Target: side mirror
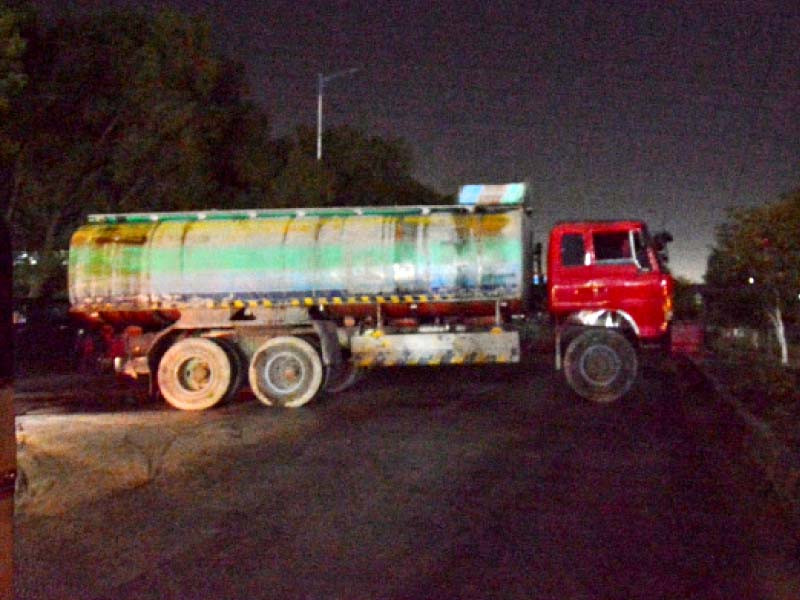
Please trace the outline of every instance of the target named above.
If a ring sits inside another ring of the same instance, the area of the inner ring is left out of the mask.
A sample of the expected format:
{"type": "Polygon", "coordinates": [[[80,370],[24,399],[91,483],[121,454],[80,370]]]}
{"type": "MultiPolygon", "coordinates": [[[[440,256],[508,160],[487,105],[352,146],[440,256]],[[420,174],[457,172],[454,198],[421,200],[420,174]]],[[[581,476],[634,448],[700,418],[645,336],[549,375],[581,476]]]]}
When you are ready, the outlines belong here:
{"type": "Polygon", "coordinates": [[[658,253],[660,259],[666,264],[669,260],[669,255],[667,245],[672,242],[674,238],[670,232],[664,230],[653,234],[653,243],[655,251],[658,253]]]}

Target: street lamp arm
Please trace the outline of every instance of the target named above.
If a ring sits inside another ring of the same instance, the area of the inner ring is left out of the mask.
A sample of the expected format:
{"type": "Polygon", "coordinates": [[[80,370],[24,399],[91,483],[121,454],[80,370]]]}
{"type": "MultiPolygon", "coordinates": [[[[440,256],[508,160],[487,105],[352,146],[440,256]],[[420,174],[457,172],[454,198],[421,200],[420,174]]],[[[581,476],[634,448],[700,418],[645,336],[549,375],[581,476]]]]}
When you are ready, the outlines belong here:
{"type": "Polygon", "coordinates": [[[319,79],[321,86],[328,82],[334,79],[345,76],[354,74],[359,71],[359,68],[351,68],[349,69],[341,70],[328,75],[319,74],[319,79]]]}

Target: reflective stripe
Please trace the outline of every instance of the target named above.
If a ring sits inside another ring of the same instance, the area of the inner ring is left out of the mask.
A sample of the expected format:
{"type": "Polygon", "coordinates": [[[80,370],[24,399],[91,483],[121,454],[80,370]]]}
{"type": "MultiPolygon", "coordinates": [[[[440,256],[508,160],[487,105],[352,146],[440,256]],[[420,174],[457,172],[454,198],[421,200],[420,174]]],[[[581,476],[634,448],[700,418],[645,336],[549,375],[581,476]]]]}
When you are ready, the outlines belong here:
{"type": "Polygon", "coordinates": [[[346,296],[311,296],[284,298],[232,298],[218,299],[188,300],[183,301],[172,298],[150,299],[147,304],[139,305],[132,302],[115,304],[97,298],[90,302],[85,302],[79,306],[81,310],[105,311],[120,310],[156,310],[166,308],[176,309],[198,307],[213,309],[218,308],[271,307],[291,306],[296,307],[301,306],[359,304],[423,304],[431,302],[473,302],[473,298],[460,298],[451,294],[415,295],[404,295],[346,296]]]}

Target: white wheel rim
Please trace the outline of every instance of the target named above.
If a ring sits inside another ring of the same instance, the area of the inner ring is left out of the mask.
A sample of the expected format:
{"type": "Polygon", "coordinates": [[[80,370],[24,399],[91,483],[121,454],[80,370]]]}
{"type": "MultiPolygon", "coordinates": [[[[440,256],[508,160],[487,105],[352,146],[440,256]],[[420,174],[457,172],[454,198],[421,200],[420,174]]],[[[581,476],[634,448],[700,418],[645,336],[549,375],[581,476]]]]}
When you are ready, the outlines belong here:
{"type": "Polygon", "coordinates": [[[213,382],[214,376],[214,372],[205,357],[190,357],[179,365],[176,379],[184,390],[189,393],[195,393],[202,392],[210,386],[213,382]]]}
{"type": "Polygon", "coordinates": [[[589,348],[581,357],[579,364],[580,373],[586,380],[597,386],[606,386],[611,384],[618,375],[622,367],[620,359],[616,352],[607,346],[603,345],[597,345],[589,348]]]}
{"type": "Polygon", "coordinates": [[[284,351],[275,354],[269,358],[264,366],[263,372],[265,381],[269,386],[283,394],[290,394],[296,391],[302,384],[306,375],[306,365],[293,353],[284,351]]]}
{"type": "Polygon", "coordinates": [[[251,357],[248,372],[248,378],[251,390],[262,403],[269,406],[278,405],[289,408],[301,407],[315,397],[321,387],[323,376],[323,365],[317,352],[311,344],[301,338],[292,336],[280,336],[270,339],[260,346],[251,357]]]}

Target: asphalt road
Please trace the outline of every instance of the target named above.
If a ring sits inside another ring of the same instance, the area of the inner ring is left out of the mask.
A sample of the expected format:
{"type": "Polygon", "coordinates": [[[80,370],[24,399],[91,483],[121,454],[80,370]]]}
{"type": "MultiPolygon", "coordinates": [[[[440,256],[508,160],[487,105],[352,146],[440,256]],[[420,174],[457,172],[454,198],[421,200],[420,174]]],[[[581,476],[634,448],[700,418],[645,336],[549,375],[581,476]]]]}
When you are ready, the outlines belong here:
{"type": "Polygon", "coordinates": [[[384,371],[373,373],[352,390],[296,411],[273,411],[250,401],[222,409],[226,417],[272,428],[267,439],[209,450],[203,466],[158,477],[146,485],[77,507],[58,517],[22,516],[17,521],[17,598],[154,598],[340,599],[381,598],[547,598],[794,599],[800,597],[797,533],[778,508],[755,470],[737,453],[737,426],[723,421],[701,388],[686,385],[687,375],[648,374],[631,397],[613,406],[596,406],[574,399],[547,367],[384,371]]]}

